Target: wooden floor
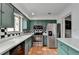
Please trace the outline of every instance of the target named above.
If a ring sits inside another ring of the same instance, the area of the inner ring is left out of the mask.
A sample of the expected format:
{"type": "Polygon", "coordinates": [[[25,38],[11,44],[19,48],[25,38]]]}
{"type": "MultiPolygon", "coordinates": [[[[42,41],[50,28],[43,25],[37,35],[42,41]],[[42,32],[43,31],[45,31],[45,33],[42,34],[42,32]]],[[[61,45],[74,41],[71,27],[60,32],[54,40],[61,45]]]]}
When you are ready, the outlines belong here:
{"type": "Polygon", "coordinates": [[[50,49],[46,47],[32,47],[29,52],[29,55],[57,55],[57,49],[50,49]]]}

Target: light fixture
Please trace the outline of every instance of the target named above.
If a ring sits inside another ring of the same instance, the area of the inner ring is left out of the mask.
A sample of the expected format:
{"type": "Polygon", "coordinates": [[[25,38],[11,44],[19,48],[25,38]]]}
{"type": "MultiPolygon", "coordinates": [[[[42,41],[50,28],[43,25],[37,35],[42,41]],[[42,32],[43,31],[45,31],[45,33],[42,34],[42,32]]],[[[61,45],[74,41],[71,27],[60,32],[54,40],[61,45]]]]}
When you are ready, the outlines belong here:
{"type": "Polygon", "coordinates": [[[33,17],[34,15],[36,14],[32,12],[33,17]]]}

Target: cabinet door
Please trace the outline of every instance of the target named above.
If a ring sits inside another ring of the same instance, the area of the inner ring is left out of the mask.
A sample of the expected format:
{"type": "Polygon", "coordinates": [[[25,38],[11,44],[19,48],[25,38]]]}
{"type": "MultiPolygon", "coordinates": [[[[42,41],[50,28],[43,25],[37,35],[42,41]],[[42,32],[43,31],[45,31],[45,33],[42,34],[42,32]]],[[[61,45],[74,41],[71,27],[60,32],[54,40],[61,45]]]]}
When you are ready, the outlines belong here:
{"type": "Polygon", "coordinates": [[[74,49],[70,47],[69,48],[69,55],[79,55],[79,52],[74,49]]]}
{"type": "Polygon", "coordinates": [[[62,48],[58,48],[58,55],[67,55],[67,54],[62,48]]]}
{"type": "Polygon", "coordinates": [[[63,43],[58,41],[58,54],[61,55],[68,55],[68,46],[67,46],[63,43]]]}
{"type": "Polygon", "coordinates": [[[32,46],[32,41],[30,37],[29,40],[29,51],[32,46]]]}
{"type": "Polygon", "coordinates": [[[23,29],[27,29],[27,19],[25,18],[23,18],[22,24],[23,26],[22,27],[23,29]]]}
{"type": "Polygon", "coordinates": [[[43,45],[46,46],[47,46],[47,36],[43,36],[43,45]]]}
{"type": "Polygon", "coordinates": [[[14,18],[13,11],[13,7],[9,4],[5,3],[3,4],[2,5],[2,27],[13,27],[14,25],[14,18]]]}
{"type": "Polygon", "coordinates": [[[28,55],[29,50],[28,41],[29,40],[25,40],[25,55],[28,55]]]}
{"type": "Polygon", "coordinates": [[[1,2],[0,4],[0,28],[1,26],[1,2]]]}

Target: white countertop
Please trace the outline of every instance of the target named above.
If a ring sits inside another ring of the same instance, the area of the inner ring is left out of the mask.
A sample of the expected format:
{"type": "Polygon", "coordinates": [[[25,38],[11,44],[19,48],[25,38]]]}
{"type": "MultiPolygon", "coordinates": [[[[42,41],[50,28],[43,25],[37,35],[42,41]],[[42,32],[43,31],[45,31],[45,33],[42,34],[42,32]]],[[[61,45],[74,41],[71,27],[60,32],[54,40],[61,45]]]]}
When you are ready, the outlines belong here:
{"type": "Polygon", "coordinates": [[[62,42],[67,45],[76,50],[77,51],[79,51],[79,39],[69,38],[59,38],[61,39],[56,39],[61,42],[62,42]]]}
{"type": "Polygon", "coordinates": [[[2,41],[0,41],[0,54],[3,54],[11,49],[19,44],[33,35],[33,33],[29,33],[31,34],[27,34],[25,35],[12,38],[6,38],[5,42],[4,40],[2,41]]]}

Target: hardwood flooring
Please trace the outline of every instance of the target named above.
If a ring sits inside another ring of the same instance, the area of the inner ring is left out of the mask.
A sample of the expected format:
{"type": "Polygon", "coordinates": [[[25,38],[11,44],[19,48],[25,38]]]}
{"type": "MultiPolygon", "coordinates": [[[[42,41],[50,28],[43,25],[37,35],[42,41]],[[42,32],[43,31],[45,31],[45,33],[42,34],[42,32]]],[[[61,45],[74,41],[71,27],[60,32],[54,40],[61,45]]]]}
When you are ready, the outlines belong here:
{"type": "Polygon", "coordinates": [[[29,52],[28,54],[31,55],[57,55],[57,49],[50,49],[46,47],[32,47],[29,52]]]}

